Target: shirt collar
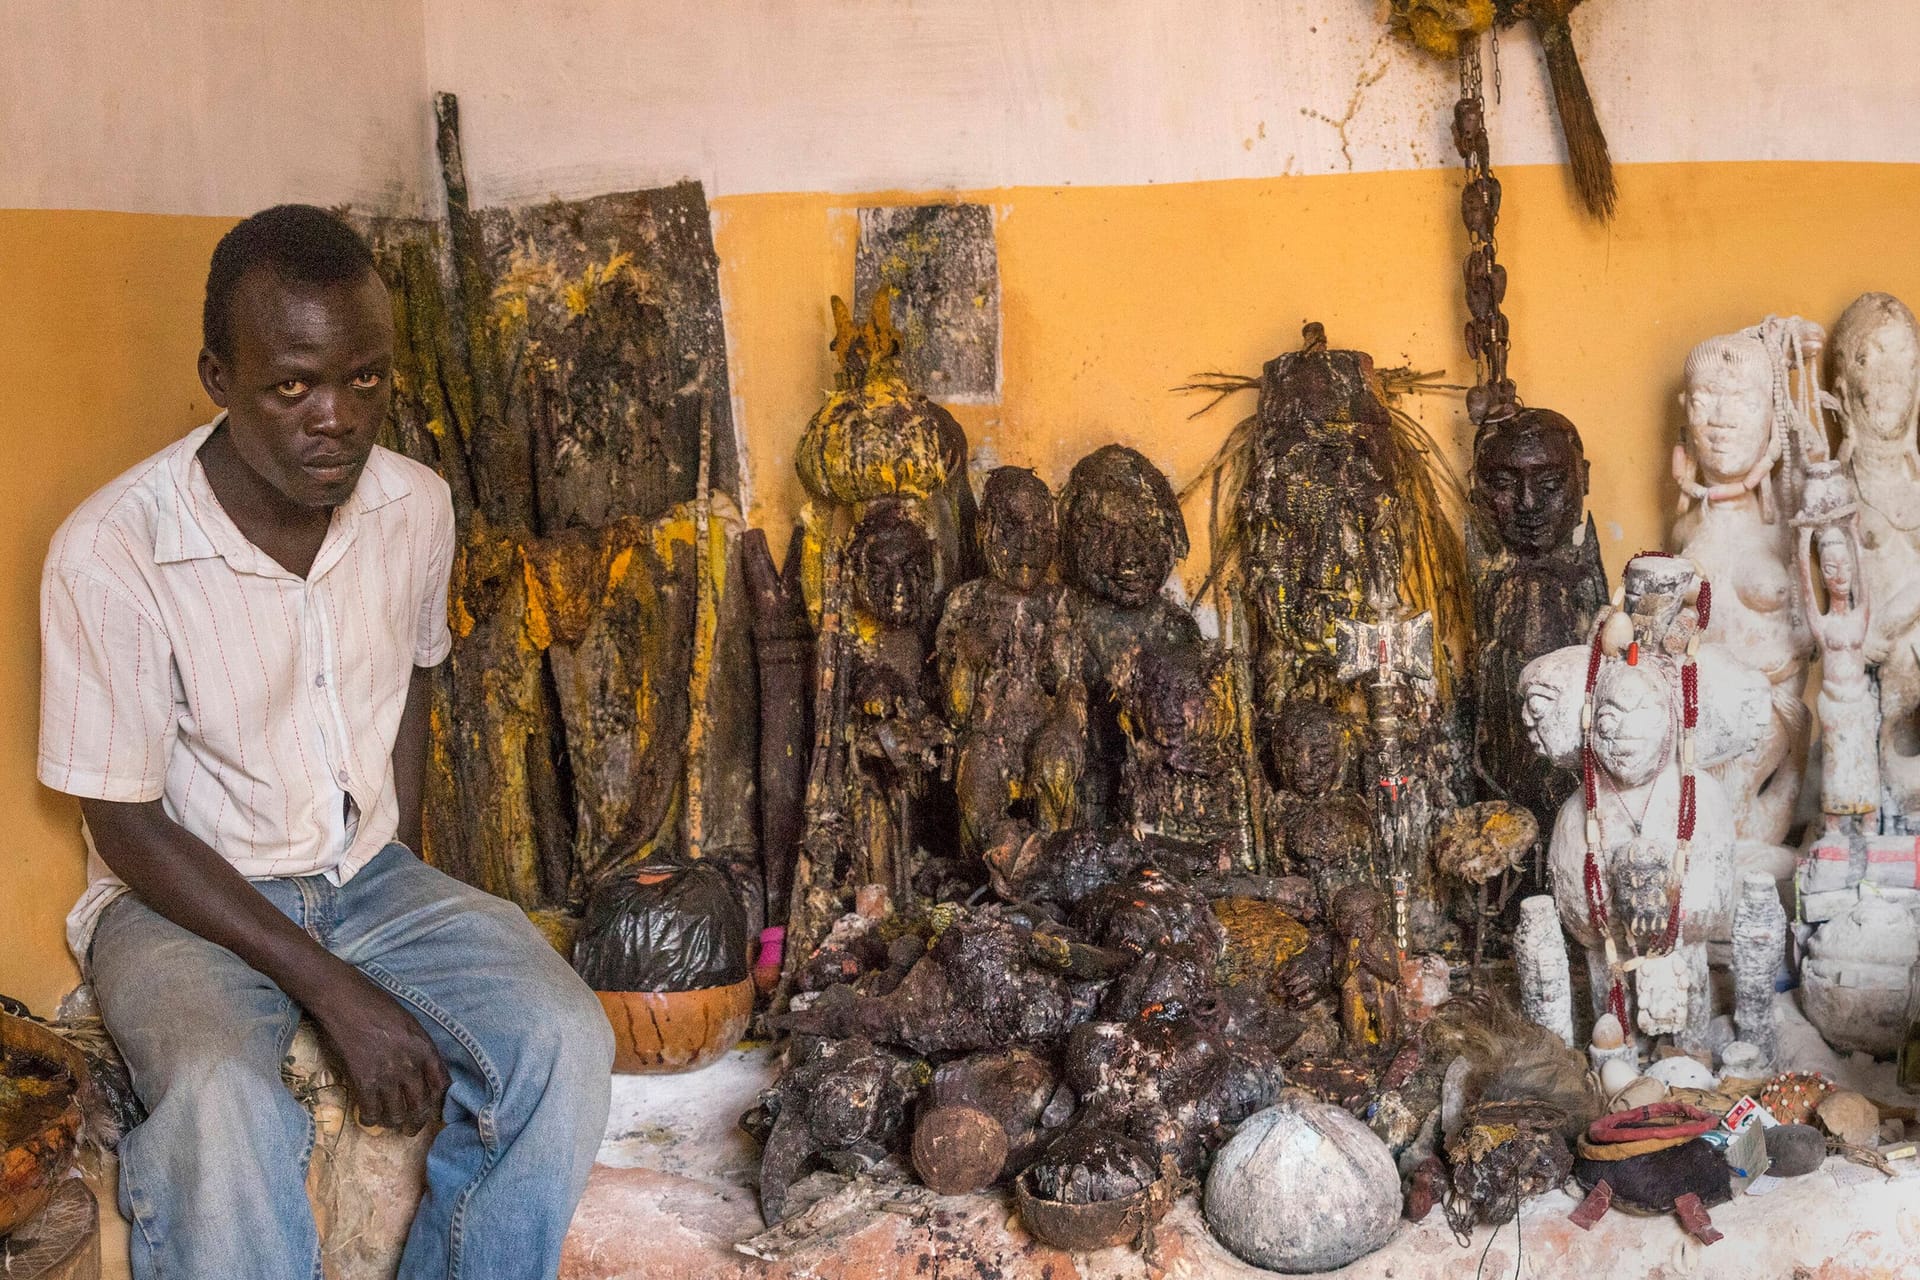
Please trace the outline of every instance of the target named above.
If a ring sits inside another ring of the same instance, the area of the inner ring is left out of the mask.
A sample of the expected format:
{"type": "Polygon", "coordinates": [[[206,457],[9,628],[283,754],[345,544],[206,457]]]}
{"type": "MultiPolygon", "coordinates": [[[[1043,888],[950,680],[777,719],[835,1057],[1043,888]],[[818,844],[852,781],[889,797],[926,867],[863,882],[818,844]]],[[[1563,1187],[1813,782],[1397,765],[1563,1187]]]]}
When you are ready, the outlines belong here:
{"type": "MultiPolygon", "coordinates": [[[[227,416],[223,412],[176,443],[164,469],[157,511],[154,557],[156,564],[218,557],[227,559],[237,569],[281,575],[285,572],[246,538],[218,501],[198,457],[202,445],[227,416]]],[[[407,496],[411,487],[403,467],[396,466],[388,451],[376,445],[347,500],[337,509],[328,536],[329,543],[344,531],[349,534],[358,517],[407,496]]]]}

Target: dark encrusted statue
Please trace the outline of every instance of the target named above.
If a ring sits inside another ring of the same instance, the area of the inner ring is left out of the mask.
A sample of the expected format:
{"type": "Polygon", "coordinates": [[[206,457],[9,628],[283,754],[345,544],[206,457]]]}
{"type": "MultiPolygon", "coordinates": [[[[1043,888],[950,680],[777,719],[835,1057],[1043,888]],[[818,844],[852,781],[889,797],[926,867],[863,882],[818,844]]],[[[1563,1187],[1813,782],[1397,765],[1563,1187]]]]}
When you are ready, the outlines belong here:
{"type": "Polygon", "coordinates": [[[1543,831],[1550,829],[1560,805],[1579,783],[1573,772],[1556,766],[1533,748],[1520,721],[1519,674],[1537,656],[1587,640],[1596,614],[1607,602],[1606,580],[1591,516],[1582,519],[1589,474],[1580,436],[1572,421],[1548,409],[1524,408],[1484,422],[1476,434],[1467,540],[1477,643],[1475,675],[1476,731],[1474,766],[1482,795],[1520,804],[1534,813],[1543,831]]]}
{"type": "Polygon", "coordinates": [[[1127,759],[1123,770],[1125,814],[1133,831],[1218,850],[1227,865],[1245,871],[1253,866],[1241,739],[1234,693],[1235,670],[1230,652],[1204,641],[1172,648],[1141,647],[1120,663],[1114,679],[1128,737],[1127,759]]]}
{"type": "Polygon", "coordinates": [[[1061,495],[1063,576],[1071,587],[1081,650],[1081,677],[1088,691],[1088,751],[1080,788],[1083,824],[1102,827],[1116,816],[1125,745],[1112,683],[1122,661],[1138,649],[1165,650],[1198,643],[1201,633],[1188,611],[1162,594],[1169,574],[1190,547],[1184,520],[1168,478],[1136,450],[1109,444],[1082,458],[1073,469],[1061,495]]]}
{"type": "Polygon", "coordinates": [[[1338,891],[1333,901],[1329,919],[1336,940],[1333,961],[1344,1053],[1349,1059],[1372,1059],[1397,1046],[1401,1029],[1399,1002],[1400,969],[1388,925],[1389,902],[1385,894],[1368,886],[1354,885],[1338,891]]]}
{"type": "Polygon", "coordinates": [[[997,824],[1017,813],[1045,832],[1069,828],[1077,817],[1077,785],[1085,744],[1085,704],[1065,587],[1049,579],[1059,537],[1054,497],[1037,475],[1024,468],[1000,467],[985,482],[979,529],[986,576],[960,585],[949,596],[935,645],[945,711],[959,741],[954,779],[963,847],[972,855],[985,848],[997,824]]]}
{"type": "Polygon", "coordinates": [[[923,684],[927,653],[927,633],[936,604],[934,543],[910,506],[896,500],[874,502],[855,527],[846,555],[852,607],[849,728],[854,745],[846,799],[847,835],[856,884],[884,884],[897,902],[905,901],[913,872],[915,802],[921,797],[927,776],[943,770],[951,738],[944,723],[929,707],[923,684]]]}
{"type": "Polygon", "coordinates": [[[1266,829],[1271,849],[1282,867],[1314,882],[1323,909],[1330,908],[1334,893],[1348,885],[1379,883],[1375,829],[1366,803],[1350,786],[1355,727],[1347,716],[1308,696],[1289,697],[1267,730],[1266,762],[1272,786],[1268,801],[1266,829]]]}

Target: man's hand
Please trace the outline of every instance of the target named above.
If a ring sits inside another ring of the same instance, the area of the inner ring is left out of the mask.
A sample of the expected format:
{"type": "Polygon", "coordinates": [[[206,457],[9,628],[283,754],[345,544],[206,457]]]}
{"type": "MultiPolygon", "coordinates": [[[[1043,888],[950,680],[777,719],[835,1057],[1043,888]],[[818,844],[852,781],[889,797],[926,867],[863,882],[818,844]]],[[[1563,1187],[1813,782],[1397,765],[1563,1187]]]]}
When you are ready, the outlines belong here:
{"type": "Polygon", "coordinates": [[[328,979],[311,997],[306,1007],[341,1061],[361,1124],[396,1129],[412,1136],[439,1113],[450,1078],[436,1047],[411,1012],[394,997],[358,971],[343,965],[339,974],[328,979]]]}
{"type": "Polygon", "coordinates": [[[315,1021],[344,1064],[362,1122],[417,1132],[438,1111],[449,1077],[433,1043],[408,1009],[348,963],[338,958],[275,907],[211,848],[167,817],[159,801],[126,804],[83,799],[82,806],[95,847],[110,868],[153,910],[184,928],[231,951],[278,986],[315,1021]]]}

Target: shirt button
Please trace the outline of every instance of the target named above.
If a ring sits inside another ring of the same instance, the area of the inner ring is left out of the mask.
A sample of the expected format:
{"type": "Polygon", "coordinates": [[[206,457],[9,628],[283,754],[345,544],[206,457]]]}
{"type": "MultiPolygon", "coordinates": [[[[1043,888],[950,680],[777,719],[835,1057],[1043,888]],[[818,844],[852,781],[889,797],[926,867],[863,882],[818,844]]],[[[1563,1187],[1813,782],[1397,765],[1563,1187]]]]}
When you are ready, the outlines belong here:
{"type": "Polygon", "coordinates": [[[337,780],[341,787],[346,789],[350,784],[350,775],[344,770],[337,775],[337,780]]]}
{"type": "Polygon", "coordinates": [[[324,688],[326,685],[326,678],[324,674],[315,675],[314,684],[316,688],[324,688]]]}

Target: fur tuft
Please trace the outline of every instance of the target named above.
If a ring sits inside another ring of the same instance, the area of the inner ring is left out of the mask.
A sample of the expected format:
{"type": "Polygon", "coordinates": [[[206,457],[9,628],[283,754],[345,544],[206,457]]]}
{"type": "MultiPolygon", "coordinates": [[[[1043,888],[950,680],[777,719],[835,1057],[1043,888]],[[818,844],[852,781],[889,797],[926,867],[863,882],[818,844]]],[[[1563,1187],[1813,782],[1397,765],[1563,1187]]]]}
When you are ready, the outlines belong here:
{"type": "Polygon", "coordinates": [[[1554,1033],[1525,1020],[1509,997],[1485,989],[1452,999],[1438,1009],[1428,1027],[1425,1038],[1431,1052],[1444,1061],[1463,1055],[1472,1068],[1466,1086],[1467,1103],[1532,1100],[1555,1106],[1569,1117],[1561,1131],[1572,1142],[1600,1113],[1602,1105],[1583,1054],[1565,1045],[1554,1033]]]}

